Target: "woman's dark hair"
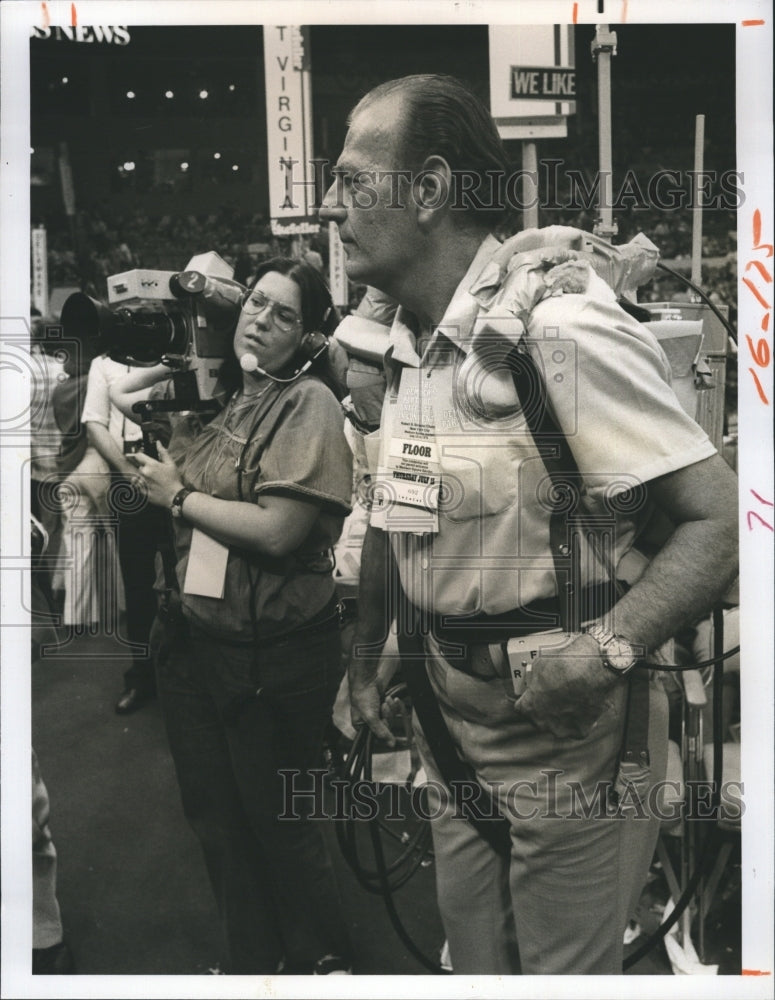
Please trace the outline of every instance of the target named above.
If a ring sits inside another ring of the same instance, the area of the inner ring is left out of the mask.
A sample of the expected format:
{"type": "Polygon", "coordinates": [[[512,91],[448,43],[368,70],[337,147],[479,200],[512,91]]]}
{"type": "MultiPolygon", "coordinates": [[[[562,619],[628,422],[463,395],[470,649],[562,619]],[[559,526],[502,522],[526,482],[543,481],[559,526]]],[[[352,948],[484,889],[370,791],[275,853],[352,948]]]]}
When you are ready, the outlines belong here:
{"type": "Polygon", "coordinates": [[[401,97],[404,103],[401,119],[397,126],[400,131],[397,168],[419,170],[428,156],[442,156],[451,168],[454,186],[450,194],[452,208],[462,212],[468,221],[492,230],[507,217],[506,183],[511,171],[511,165],[491,114],[482,101],[457,78],[442,74],[418,74],[390,80],[375,87],[362,98],[351,113],[350,120],[373,103],[393,95],[401,97]]]}
{"type": "MultiPolygon", "coordinates": [[[[327,285],[321,274],[312,266],[302,261],[284,257],[275,257],[261,263],[248,290],[248,295],[263,276],[269,273],[278,273],[291,279],[299,288],[301,295],[303,332],[307,334],[317,332],[327,337],[332,335],[340,320],[327,285]]],[[[243,385],[242,371],[237,358],[232,354],[223,362],[218,378],[229,396],[243,385]]],[[[324,350],[313,362],[309,371],[317,376],[341,399],[343,391],[328,359],[328,351],[324,350]]],[[[282,373],[283,377],[289,377],[298,365],[298,358],[289,364],[288,374],[282,373]]]]}

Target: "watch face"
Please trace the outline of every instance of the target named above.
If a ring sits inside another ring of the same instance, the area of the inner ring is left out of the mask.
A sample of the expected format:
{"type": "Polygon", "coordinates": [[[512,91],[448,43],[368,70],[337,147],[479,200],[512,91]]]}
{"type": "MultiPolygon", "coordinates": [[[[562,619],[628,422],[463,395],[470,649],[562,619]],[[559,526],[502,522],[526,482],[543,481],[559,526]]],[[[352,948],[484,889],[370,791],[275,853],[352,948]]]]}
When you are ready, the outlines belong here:
{"type": "Polygon", "coordinates": [[[629,669],[636,663],[637,658],[630,644],[624,640],[614,636],[605,647],[605,657],[609,664],[614,669],[622,671],[629,669]]]}

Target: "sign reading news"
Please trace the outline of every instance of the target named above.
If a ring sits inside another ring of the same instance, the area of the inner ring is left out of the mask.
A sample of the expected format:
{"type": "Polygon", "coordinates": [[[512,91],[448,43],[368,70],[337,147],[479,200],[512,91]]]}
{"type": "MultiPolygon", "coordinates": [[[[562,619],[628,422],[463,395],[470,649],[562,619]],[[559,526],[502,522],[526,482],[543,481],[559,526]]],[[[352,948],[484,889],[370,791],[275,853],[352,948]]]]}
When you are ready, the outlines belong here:
{"type": "Polygon", "coordinates": [[[264,46],[267,122],[269,195],[271,228],[274,235],[295,235],[319,232],[315,202],[314,167],[312,163],[312,120],[308,28],[296,26],[264,26],[264,46]]]}
{"type": "Polygon", "coordinates": [[[128,28],[124,26],[111,26],[89,25],[63,26],[32,26],[31,31],[31,37],[38,39],[51,39],[57,41],[65,41],[79,43],[101,43],[125,46],[130,43],[131,38],[128,28]]]}

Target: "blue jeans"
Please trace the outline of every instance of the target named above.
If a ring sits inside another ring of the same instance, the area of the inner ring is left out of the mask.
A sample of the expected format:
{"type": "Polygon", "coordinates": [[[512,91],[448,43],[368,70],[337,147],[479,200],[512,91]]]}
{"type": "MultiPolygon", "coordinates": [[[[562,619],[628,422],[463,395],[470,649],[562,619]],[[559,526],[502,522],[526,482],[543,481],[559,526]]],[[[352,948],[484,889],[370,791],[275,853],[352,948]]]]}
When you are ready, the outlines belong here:
{"type": "Polygon", "coordinates": [[[284,786],[277,769],[297,769],[304,772],[321,764],[322,739],[342,673],[339,630],[336,620],[319,629],[302,632],[264,648],[224,644],[188,627],[181,628],[168,657],[158,663],[158,690],[186,817],[201,843],[221,918],[225,943],[224,967],[231,974],[274,974],[282,957],[288,969],[308,973],[316,960],[330,953],[347,956],[349,949],[334,873],[319,821],[304,818],[281,820],[284,786]]]}

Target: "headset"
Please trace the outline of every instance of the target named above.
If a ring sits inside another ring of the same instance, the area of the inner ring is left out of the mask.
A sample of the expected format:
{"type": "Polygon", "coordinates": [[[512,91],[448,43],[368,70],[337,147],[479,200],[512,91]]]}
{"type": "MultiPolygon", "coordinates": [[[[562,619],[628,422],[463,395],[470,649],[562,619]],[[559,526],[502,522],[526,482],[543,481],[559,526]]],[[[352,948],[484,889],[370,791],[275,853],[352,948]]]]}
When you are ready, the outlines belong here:
{"type": "Polygon", "coordinates": [[[290,378],[281,378],[270,373],[260,367],[257,360],[253,354],[247,353],[240,356],[239,361],[240,366],[243,371],[249,373],[257,372],[279,383],[290,383],[296,380],[308,370],[316,359],[322,355],[329,347],[330,339],[317,330],[304,335],[294,359],[299,366],[290,378]]]}

